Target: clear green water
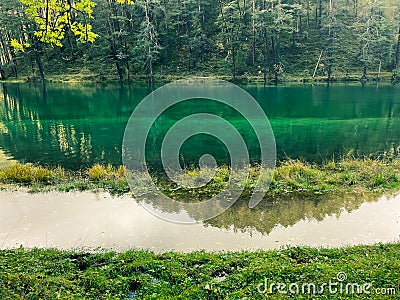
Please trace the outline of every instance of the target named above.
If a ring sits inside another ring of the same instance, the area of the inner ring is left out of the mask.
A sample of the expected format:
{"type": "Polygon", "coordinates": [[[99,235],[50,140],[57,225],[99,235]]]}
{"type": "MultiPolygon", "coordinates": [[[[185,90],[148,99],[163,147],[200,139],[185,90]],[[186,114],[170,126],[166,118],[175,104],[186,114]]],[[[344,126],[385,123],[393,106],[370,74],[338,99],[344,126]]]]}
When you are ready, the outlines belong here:
{"type": "MultiPolygon", "coordinates": [[[[0,84],[0,149],[7,157],[23,162],[29,162],[53,166],[60,165],[68,169],[77,169],[99,163],[121,164],[121,145],[126,124],[133,109],[150,92],[145,85],[135,84],[124,86],[109,84],[49,84],[44,87],[39,84],[0,84]]],[[[277,87],[245,86],[244,88],[257,99],[269,118],[275,135],[278,159],[289,157],[318,162],[353,151],[355,155],[372,154],[378,155],[400,145],[400,87],[387,86],[378,88],[371,86],[299,86],[277,87]]],[[[248,132],[245,138],[252,160],[257,161],[259,152],[257,140],[248,127],[248,123],[236,113],[222,106],[206,100],[192,100],[169,109],[158,121],[151,131],[148,141],[148,164],[157,164],[159,160],[159,147],[163,135],[174,122],[187,115],[199,112],[208,112],[217,114],[229,120],[242,133],[248,132]]],[[[227,162],[229,156],[220,142],[210,137],[199,135],[183,144],[181,156],[186,164],[195,163],[201,155],[207,153],[214,154],[220,163],[227,162]]]]}

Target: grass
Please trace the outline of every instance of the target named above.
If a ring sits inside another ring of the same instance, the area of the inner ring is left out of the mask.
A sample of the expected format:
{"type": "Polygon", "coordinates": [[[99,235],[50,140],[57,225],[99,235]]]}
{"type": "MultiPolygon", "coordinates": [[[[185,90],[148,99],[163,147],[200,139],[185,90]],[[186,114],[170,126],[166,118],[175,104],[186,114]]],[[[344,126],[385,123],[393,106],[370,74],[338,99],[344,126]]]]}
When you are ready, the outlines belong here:
{"type": "MultiPolygon", "coordinates": [[[[267,196],[282,196],[295,193],[304,195],[313,194],[327,194],[333,192],[365,192],[369,191],[380,192],[400,190],[400,157],[378,159],[364,158],[360,159],[352,158],[346,158],[336,161],[330,161],[320,165],[289,159],[281,162],[275,170],[272,181],[267,192],[267,196]]],[[[28,187],[35,191],[57,190],[61,191],[84,190],[104,190],[114,194],[122,194],[130,191],[125,174],[125,168],[97,164],[88,169],[74,172],[65,170],[61,168],[46,168],[39,166],[15,164],[0,170],[0,185],[4,188],[11,184],[28,187]]],[[[178,186],[164,176],[155,175],[154,179],[163,192],[172,195],[178,199],[186,199],[189,194],[192,199],[212,196],[218,193],[226,184],[230,174],[228,166],[218,167],[216,171],[191,169],[186,170],[187,178],[193,180],[211,177],[211,181],[206,185],[196,188],[195,192],[191,189],[178,186]]],[[[241,182],[245,187],[243,195],[250,194],[258,179],[260,168],[252,165],[249,170],[250,176],[241,182]]],[[[135,184],[146,187],[147,183],[136,177],[135,184]]]]}
{"type": "Polygon", "coordinates": [[[371,246],[360,246],[337,249],[319,249],[302,247],[290,248],[274,251],[209,253],[205,252],[181,253],[173,252],[157,254],[151,252],[134,250],[123,253],[105,252],[88,253],[84,252],[32,249],[34,250],[17,249],[0,251],[0,299],[7,299],[235,299],[263,299],[267,296],[274,299],[355,299],[396,299],[400,290],[400,244],[379,244],[371,246]],[[343,292],[329,293],[329,288],[325,288],[323,293],[317,295],[301,294],[282,294],[275,288],[263,294],[265,279],[269,287],[271,283],[297,284],[300,288],[304,284],[313,284],[319,287],[328,282],[339,284],[337,274],[345,272],[343,292]],[[371,292],[357,295],[345,292],[345,284],[372,285],[366,291],[371,292]],[[385,296],[377,294],[377,288],[390,294],[385,296]]]}

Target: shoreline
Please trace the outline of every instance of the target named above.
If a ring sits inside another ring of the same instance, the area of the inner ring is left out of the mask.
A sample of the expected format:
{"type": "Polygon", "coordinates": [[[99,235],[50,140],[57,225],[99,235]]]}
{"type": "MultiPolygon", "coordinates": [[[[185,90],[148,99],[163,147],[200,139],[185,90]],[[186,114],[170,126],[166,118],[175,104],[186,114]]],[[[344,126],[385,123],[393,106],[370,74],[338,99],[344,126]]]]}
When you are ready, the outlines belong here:
{"type": "MultiPolygon", "coordinates": [[[[333,76],[329,82],[326,77],[318,76],[314,77],[304,77],[300,75],[284,75],[279,81],[278,86],[286,84],[349,84],[372,85],[370,84],[395,85],[400,83],[400,75],[393,79],[393,73],[387,72],[382,72],[378,80],[377,73],[372,73],[364,80],[360,74],[355,73],[344,75],[333,76]]],[[[84,74],[65,74],[61,75],[50,75],[46,77],[45,83],[149,83],[146,75],[140,74],[131,74],[131,81],[126,80],[120,82],[116,76],[112,76],[99,74],[92,74],[88,75],[84,74]]],[[[176,75],[167,75],[155,74],[155,83],[167,83],[173,81],[187,78],[206,77],[224,80],[232,82],[232,78],[228,75],[202,74],[176,75]]],[[[263,85],[263,76],[237,76],[235,83],[244,85],[249,84],[263,85]]],[[[29,76],[22,76],[18,78],[9,78],[4,80],[0,80],[0,83],[41,83],[43,82],[29,76]]],[[[266,86],[275,86],[272,77],[267,80],[266,86]]]]}
{"type": "MultiPolygon", "coordinates": [[[[251,166],[247,177],[241,184],[245,187],[241,197],[250,197],[253,187],[259,179],[260,171],[264,174],[264,178],[266,198],[281,197],[288,195],[311,196],[328,194],[338,192],[354,193],[371,192],[379,193],[400,191],[400,159],[395,152],[385,158],[358,158],[346,157],[333,161],[328,161],[321,164],[310,163],[297,160],[289,159],[279,162],[272,175],[271,170],[262,170],[257,166],[251,166]]],[[[14,186],[27,188],[32,192],[55,190],[57,191],[92,190],[96,191],[100,190],[107,191],[113,194],[125,194],[131,192],[126,177],[126,169],[122,166],[117,166],[96,164],[90,168],[76,171],[66,170],[60,167],[50,168],[29,164],[14,163],[7,166],[0,168],[0,189],[14,186]]],[[[212,180],[206,185],[196,190],[200,196],[192,198],[197,201],[215,196],[226,184],[230,176],[229,166],[219,166],[213,178],[214,171],[210,169],[201,170],[194,168],[185,169],[186,174],[193,178],[197,176],[211,176],[212,180]]],[[[178,186],[162,174],[156,172],[157,183],[163,193],[168,195],[173,194],[177,200],[185,200],[190,193],[190,189],[178,186]]],[[[138,173],[137,184],[141,183],[146,193],[146,183],[138,173]]]]}

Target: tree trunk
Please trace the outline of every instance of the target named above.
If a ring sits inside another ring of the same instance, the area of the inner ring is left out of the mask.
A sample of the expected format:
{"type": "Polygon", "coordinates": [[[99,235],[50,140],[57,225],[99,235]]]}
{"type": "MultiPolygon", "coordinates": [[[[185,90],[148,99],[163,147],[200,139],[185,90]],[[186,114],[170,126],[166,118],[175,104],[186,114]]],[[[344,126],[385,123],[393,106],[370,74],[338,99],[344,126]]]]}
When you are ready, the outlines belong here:
{"type": "Polygon", "coordinates": [[[119,77],[120,82],[124,81],[123,80],[123,75],[121,67],[119,63],[118,57],[117,55],[116,46],[113,35],[113,29],[112,24],[110,18],[108,18],[109,27],[110,33],[111,38],[109,40],[110,44],[111,54],[116,66],[117,73],[119,77]]]}
{"type": "Polygon", "coordinates": [[[307,0],[307,16],[306,20],[307,32],[307,39],[308,37],[309,26],[310,16],[310,0],[307,0]]]}
{"type": "Polygon", "coordinates": [[[280,63],[279,59],[280,53],[280,42],[279,31],[277,34],[275,49],[274,66],[274,84],[277,85],[279,80],[280,63]]]}
{"type": "Polygon", "coordinates": [[[255,66],[256,50],[256,38],[255,21],[255,17],[254,19],[256,9],[255,2],[255,0],[253,0],[252,3],[252,15],[253,13],[252,20],[252,62],[253,66],[255,66]]]}
{"type": "Polygon", "coordinates": [[[149,63],[149,68],[150,82],[152,89],[155,83],[155,81],[153,69],[153,62],[151,57],[149,63]]]}
{"type": "Polygon", "coordinates": [[[125,63],[127,78],[128,82],[130,82],[130,68],[129,61],[128,48],[126,39],[124,39],[124,49],[125,59],[125,63]]]}
{"type": "Polygon", "coordinates": [[[266,86],[267,80],[267,68],[268,50],[268,40],[267,31],[265,27],[263,28],[264,42],[263,60],[263,80],[264,86],[266,86]]]}
{"type": "Polygon", "coordinates": [[[0,80],[5,80],[6,79],[4,70],[3,70],[1,66],[0,67],[0,80]]]}
{"type": "Polygon", "coordinates": [[[279,81],[280,63],[280,31],[278,27],[276,34],[276,40],[274,44],[274,84],[277,85],[279,81]]]}
{"type": "Polygon", "coordinates": [[[118,14],[113,0],[109,0],[109,7],[110,13],[108,17],[109,28],[111,37],[110,40],[111,51],[113,59],[115,62],[116,67],[120,82],[123,82],[123,74],[122,70],[117,54],[117,44],[114,37],[114,32],[120,32],[120,28],[118,20],[116,17],[118,17],[118,14]],[[113,20],[111,20],[111,16],[114,16],[113,20]]]}
{"type": "Polygon", "coordinates": [[[38,50],[35,46],[34,52],[35,54],[35,59],[39,72],[40,77],[42,81],[45,81],[44,69],[43,66],[39,51],[38,50]]]}
{"type": "MultiPolygon", "coordinates": [[[[280,65],[280,28],[281,27],[277,26],[276,31],[276,39],[274,55],[274,84],[277,85],[279,81],[279,74],[281,66],[280,65]]],[[[281,0],[278,0],[278,5],[277,9],[276,7],[274,8],[278,10],[278,16],[280,16],[281,4],[281,0]]]]}
{"type": "Polygon", "coordinates": [[[5,64],[3,65],[9,64],[11,63],[11,59],[9,54],[7,50],[8,50],[7,47],[6,42],[5,42],[1,31],[0,33],[0,45],[2,49],[1,54],[1,64],[5,64]]]}
{"type": "Polygon", "coordinates": [[[231,58],[232,66],[232,79],[234,83],[236,80],[236,58],[235,47],[232,47],[232,54],[231,58]]]}
{"type": "Polygon", "coordinates": [[[379,60],[379,64],[377,78],[376,77],[377,85],[381,79],[381,74],[382,62],[383,61],[379,60]]]}
{"type": "Polygon", "coordinates": [[[321,52],[316,65],[314,70],[313,75],[312,77],[315,78],[316,74],[317,71],[322,57],[323,51],[321,51],[321,52]]]}
{"type": "Polygon", "coordinates": [[[399,23],[398,35],[397,39],[396,56],[396,63],[395,65],[396,69],[400,67],[400,25],[399,23]]]}
{"type": "Polygon", "coordinates": [[[354,15],[356,19],[358,16],[358,0],[354,0],[354,15]]]}
{"type": "Polygon", "coordinates": [[[364,66],[363,69],[363,73],[362,78],[363,80],[367,80],[367,66],[364,66]]]}
{"type": "Polygon", "coordinates": [[[321,24],[322,12],[322,0],[319,0],[319,4],[318,15],[318,19],[317,24],[320,28],[321,24]]]}
{"type": "Polygon", "coordinates": [[[148,47],[147,51],[148,53],[147,57],[148,59],[146,63],[148,64],[149,73],[150,79],[149,77],[149,82],[153,91],[154,87],[155,80],[154,76],[153,63],[153,58],[152,43],[154,43],[153,39],[152,41],[151,30],[150,14],[149,9],[149,0],[145,1],[145,18],[147,29],[148,39],[149,37],[148,47]]]}
{"type": "MultiPolygon", "coordinates": [[[[12,72],[13,76],[17,78],[18,77],[18,73],[16,61],[16,56],[13,48],[11,47],[9,47],[10,58],[10,62],[12,66],[12,72]]],[[[7,34],[8,40],[11,40],[11,36],[9,31],[7,34]]]]}
{"type": "Polygon", "coordinates": [[[206,51],[205,46],[204,32],[204,28],[205,16],[202,7],[201,0],[198,0],[198,6],[199,20],[200,26],[201,44],[201,58],[200,56],[201,61],[203,61],[205,56],[206,51]]]}
{"type": "Polygon", "coordinates": [[[329,7],[328,26],[328,54],[327,73],[327,81],[330,82],[332,73],[332,57],[333,53],[332,49],[333,43],[333,0],[329,0],[329,7]]]}
{"type": "Polygon", "coordinates": [[[120,65],[118,59],[115,47],[116,47],[114,42],[112,40],[111,42],[111,50],[113,58],[114,59],[117,72],[117,73],[119,77],[120,82],[123,82],[123,73],[120,65]]]}

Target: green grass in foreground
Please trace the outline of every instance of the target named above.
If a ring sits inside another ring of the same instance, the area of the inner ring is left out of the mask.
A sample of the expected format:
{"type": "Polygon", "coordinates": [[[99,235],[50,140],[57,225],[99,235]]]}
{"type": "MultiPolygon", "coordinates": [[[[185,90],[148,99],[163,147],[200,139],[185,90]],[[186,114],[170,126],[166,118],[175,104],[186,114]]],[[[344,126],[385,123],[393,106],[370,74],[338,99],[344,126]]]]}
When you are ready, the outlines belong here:
{"type": "MultiPolygon", "coordinates": [[[[280,196],[291,193],[308,194],[323,194],[333,192],[393,191],[400,190],[400,157],[375,159],[367,158],[360,159],[350,158],[344,158],[338,161],[331,161],[321,165],[303,162],[289,159],[281,162],[274,172],[274,176],[266,196],[280,196]]],[[[96,165],[89,169],[76,172],[67,171],[60,168],[49,169],[38,166],[16,164],[0,170],[0,186],[6,187],[12,184],[27,186],[33,191],[57,190],[61,191],[82,190],[105,190],[115,194],[122,194],[130,191],[125,176],[125,170],[122,166],[118,168],[110,166],[96,165]]],[[[208,197],[216,194],[225,186],[230,174],[228,167],[219,167],[210,183],[203,187],[197,189],[197,193],[190,193],[190,197],[208,197]]],[[[162,190],[178,199],[185,199],[188,195],[188,189],[182,188],[162,177],[154,178],[162,190]]],[[[250,167],[250,176],[244,183],[245,187],[244,196],[250,192],[254,186],[259,174],[259,167],[250,167]]],[[[195,169],[189,169],[186,174],[193,177],[203,174],[195,169]]],[[[138,180],[138,184],[145,186],[147,182],[138,180]]]]}
{"type": "Polygon", "coordinates": [[[400,244],[379,244],[372,246],[361,246],[337,249],[292,248],[276,251],[209,253],[205,252],[157,254],[145,251],[130,251],[123,253],[90,253],[53,250],[29,250],[20,249],[0,251],[0,299],[193,299],[262,299],[266,296],[276,299],[351,299],[355,298],[370,299],[396,299],[400,293],[400,244]],[[298,294],[293,284],[292,289],[296,294],[281,294],[276,287],[263,293],[265,280],[268,286],[273,283],[285,283],[287,287],[281,289],[287,292],[289,284],[294,283],[300,288],[298,294]],[[336,293],[331,293],[326,285],[322,294],[316,295],[308,284],[314,284],[319,291],[324,283],[330,284],[336,293]],[[364,286],[364,293],[355,295],[350,285],[346,288],[348,284],[364,286]],[[341,292],[338,277],[339,272],[343,283],[341,292]],[[378,293],[392,294],[383,296],[378,293]]]}

